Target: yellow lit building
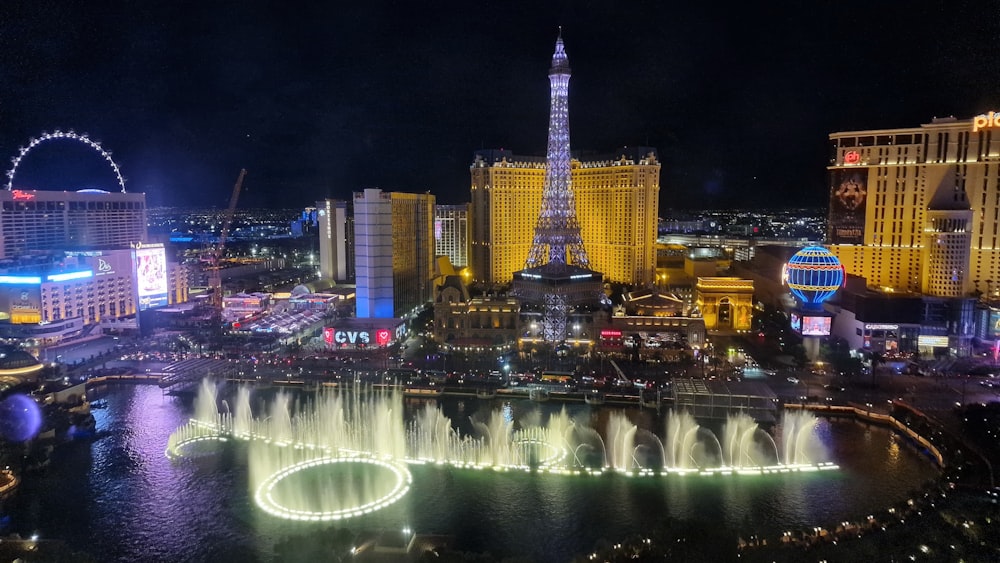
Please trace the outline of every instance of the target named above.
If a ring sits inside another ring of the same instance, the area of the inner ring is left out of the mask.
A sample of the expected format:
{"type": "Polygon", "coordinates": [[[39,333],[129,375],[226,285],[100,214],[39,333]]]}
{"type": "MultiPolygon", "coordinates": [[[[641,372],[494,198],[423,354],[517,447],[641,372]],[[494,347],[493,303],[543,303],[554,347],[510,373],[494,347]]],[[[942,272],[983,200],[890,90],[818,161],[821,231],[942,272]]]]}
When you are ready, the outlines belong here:
{"type": "Polygon", "coordinates": [[[395,317],[402,317],[421,308],[432,299],[433,293],[434,261],[434,241],[433,232],[435,197],[429,193],[423,194],[392,192],[392,262],[395,317]]]}
{"type": "Polygon", "coordinates": [[[519,304],[515,299],[499,297],[471,298],[460,276],[454,275],[445,277],[435,288],[434,308],[434,338],[436,342],[451,346],[462,347],[479,344],[486,347],[511,345],[517,338],[519,304]]]}
{"type": "Polygon", "coordinates": [[[696,307],[701,313],[707,330],[738,331],[747,331],[751,328],[753,305],[754,284],[752,280],[729,277],[698,277],[695,290],[696,296],[696,307]]]}
{"type": "MultiPolygon", "coordinates": [[[[653,148],[633,147],[618,151],[615,156],[572,160],[571,179],[577,217],[591,269],[603,273],[605,281],[632,284],[652,283],[655,279],[657,222],[660,166],[653,148]]],[[[471,204],[469,210],[469,260],[473,281],[502,284],[511,281],[513,272],[524,268],[541,208],[545,171],[545,157],[522,157],[505,150],[479,150],[471,167],[471,204]]]]}
{"type": "Polygon", "coordinates": [[[938,297],[960,297],[978,291],[996,296],[1000,290],[1000,117],[992,112],[966,120],[947,118],[912,128],[831,133],[829,248],[845,266],[847,272],[866,278],[870,287],[910,291],[938,297]]]}

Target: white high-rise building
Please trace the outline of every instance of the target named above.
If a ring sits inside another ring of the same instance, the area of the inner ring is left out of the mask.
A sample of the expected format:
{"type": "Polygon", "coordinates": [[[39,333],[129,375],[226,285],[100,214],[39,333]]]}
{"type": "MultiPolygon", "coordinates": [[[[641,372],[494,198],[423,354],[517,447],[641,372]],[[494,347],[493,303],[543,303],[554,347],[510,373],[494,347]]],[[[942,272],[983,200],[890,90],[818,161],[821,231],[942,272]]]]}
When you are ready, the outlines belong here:
{"type": "Polygon", "coordinates": [[[354,195],[354,214],[357,318],[400,318],[416,312],[431,300],[434,254],[433,221],[435,200],[433,195],[397,192],[385,193],[378,189],[367,189],[354,195]]]}
{"type": "Polygon", "coordinates": [[[436,205],[434,222],[435,254],[439,256],[447,256],[454,267],[463,269],[467,264],[467,229],[468,203],[459,205],[436,205]]]}
{"type": "Polygon", "coordinates": [[[320,265],[321,275],[324,279],[342,282],[351,280],[353,276],[352,268],[353,262],[350,252],[353,246],[349,238],[353,233],[349,225],[347,201],[329,199],[317,202],[316,206],[318,211],[320,265]]]}
{"type": "Polygon", "coordinates": [[[392,318],[394,310],[393,303],[393,261],[392,198],[390,193],[384,193],[379,189],[367,189],[354,193],[354,220],[356,276],[356,318],[392,318]]]}

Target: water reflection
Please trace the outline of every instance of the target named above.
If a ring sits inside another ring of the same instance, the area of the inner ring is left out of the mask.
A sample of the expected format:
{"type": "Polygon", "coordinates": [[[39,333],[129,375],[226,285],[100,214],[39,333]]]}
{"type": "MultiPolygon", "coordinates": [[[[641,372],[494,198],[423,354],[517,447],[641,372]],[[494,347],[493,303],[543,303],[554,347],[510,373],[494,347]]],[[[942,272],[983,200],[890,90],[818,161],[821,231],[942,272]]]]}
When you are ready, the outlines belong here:
{"type": "Polygon", "coordinates": [[[898,435],[891,435],[888,450],[887,467],[890,471],[899,464],[901,454],[898,435]]]}

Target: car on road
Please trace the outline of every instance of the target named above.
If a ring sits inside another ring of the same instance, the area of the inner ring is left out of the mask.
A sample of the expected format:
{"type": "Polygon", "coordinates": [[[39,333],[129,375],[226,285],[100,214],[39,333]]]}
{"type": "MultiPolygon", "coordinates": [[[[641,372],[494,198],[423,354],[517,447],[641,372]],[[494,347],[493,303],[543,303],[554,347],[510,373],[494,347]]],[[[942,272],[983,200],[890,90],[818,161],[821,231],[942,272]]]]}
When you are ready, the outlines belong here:
{"type": "Polygon", "coordinates": [[[798,378],[794,377],[787,377],[787,381],[793,384],[797,384],[801,381],[798,378]]]}

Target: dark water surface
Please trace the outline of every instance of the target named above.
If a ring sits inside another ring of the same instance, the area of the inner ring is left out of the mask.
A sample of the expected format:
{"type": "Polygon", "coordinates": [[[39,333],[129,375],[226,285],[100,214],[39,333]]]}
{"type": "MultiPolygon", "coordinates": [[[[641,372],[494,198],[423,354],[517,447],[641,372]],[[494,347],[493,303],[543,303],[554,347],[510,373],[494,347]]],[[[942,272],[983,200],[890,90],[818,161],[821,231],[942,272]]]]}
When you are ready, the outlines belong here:
{"type": "MultiPolygon", "coordinates": [[[[931,463],[900,438],[884,429],[845,419],[821,419],[816,433],[840,471],[753,476],[676,476],[637,479],[614,474],[595,477],[541,475],[413,466],[413,487],[402,500],[376,513],[337,524],[355,531],[410,528],[419,533],[453,535],[457,549],[562,562],[593,548],[600,537],[616,542],[631,533],[643,533],[678,522],[701,527],[708,535],[727,528],[746,533],[777,534],[784,530],[858,519],[900,501],[937,473],[931,463]]],[[[45,473],[26,476],[18,492],[4,507],[10,519],[4,532],[58,539],[100,560],[137,561],[267,561],[273,556],[275,543],[293,535],[326,533],[330,526],[290,522],[274,518],[257,509],[248,490],[245,446],[221,446],[217,453],[173,464],[164,455],[168,435],[191,416],[191,405],[163,396],[156,386],[121,386],[105,391],[109,408],[94,411],[99,428],[108,434],[96,440],[60,445],[45,473]]],[[[506,405],[513,417],[538,416],[562,407],[552,404],[484,402],[476,400],[443,399],[440,408],[465,431],[469,418],[506,405]]],[[[611,408],[566,407],[572,417],[599,427],[611,408]]],[[[633,422],[663,436],[662,419],[649,411],[628,411],[633,422]]],[[[423,402],[407,402],[407,409],[423,408],[423,402]]]]}

